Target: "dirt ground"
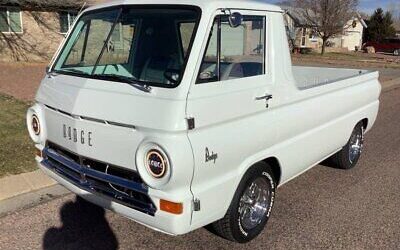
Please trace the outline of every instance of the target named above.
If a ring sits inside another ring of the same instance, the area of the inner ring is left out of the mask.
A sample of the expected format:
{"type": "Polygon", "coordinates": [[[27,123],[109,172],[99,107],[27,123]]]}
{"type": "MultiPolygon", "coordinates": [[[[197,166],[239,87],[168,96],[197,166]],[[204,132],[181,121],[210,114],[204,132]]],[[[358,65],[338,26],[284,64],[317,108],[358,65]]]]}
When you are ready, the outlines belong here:
{"type": "Polygon", "coordinates": [[[296,54],[292,55],[293,63],[298,64],[309,63],[319,65],[336,65],[341,67],[360,68],[389,68],[396,69],[400,70],[400,56],[394,56],[391,54],[385,54],[381,53],[373,54],[369,54],[361,52],[349,52],[347,53],[326,53],[323,57],[319,54],[314,53],[301,55],[302,54],[296,54]]]}
{"type": "Polygon", "coordinates": [[[5,94],[10,95],[19,99],[28,101],[33,100],[37,89],[41,81],[45,74],[45,69],[47,64],[16,63],[12,64],[8,63],[0,63],[0,92],[5,94]]]}
{"type": "Polygon", "coordinates": [[[359,52],[359,53],[350,52],[348,53],[329,53],[324,56],[320,56],[319,54],[302,55],[296,54],[292,56],[292,60],[294,65],[304,66],[319,67],[346,68],[362,69],[373,70],[379,71],[380,75],[379,80],[383,83],[396,79],[400,79],[400,57],[386,54],[368,54],[359,52]]]}
{"type": "MultiPolygon", "coordinates": [[[[380,81],[384,82],[399,78],[400,78],[400,57],[396,57],[391,55],[358,53],[350,52],[348,53],[329,53],[324,56],[323,57],[317,54],[301,55],[293,55],[293,64],[306,66],[329,67],[359,68],[361,69],[380,70],[380,81]]],[[[46,63],[37,63],[33,64],[27,63],[13,63],[15,64],[0,63],[0,92],[18,98],[18,99],[30,101],[34,99],[36,91],[41,81],[45,74],[46,63]]]]}

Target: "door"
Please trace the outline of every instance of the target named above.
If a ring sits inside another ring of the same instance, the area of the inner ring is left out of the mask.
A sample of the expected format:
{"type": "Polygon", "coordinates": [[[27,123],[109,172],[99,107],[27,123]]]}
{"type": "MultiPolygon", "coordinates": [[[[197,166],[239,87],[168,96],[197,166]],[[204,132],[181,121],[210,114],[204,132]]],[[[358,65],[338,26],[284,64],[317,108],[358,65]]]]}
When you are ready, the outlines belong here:
{"type": "Polygon", "coordinates": [[[189,131],[188,135],[194,152],[195,168],[192,190],[194,197],[201,201],[201,210],[193,214],[193,225],[197,225],[200,221],[214,220],[223,215],[224,208],[230,201],[236,188],[239,169],[248,157],[268,146],[268,139],[275,136],[274,127],[268,123],[274,113],[269,110],[273,105],[273,90],[271,77],[266,62],[266,16],[264,12],[252,11],[239,11],[243,16],[243,23],[234,29],[228,24],[228,16],[218,12],[210,28],[210,34],[205,43],[204,55],[198,62],[199,73],[196,83],[192,85],[188,98],[187,107],[187,116],[194,118],[195,128],[189,131]]]}

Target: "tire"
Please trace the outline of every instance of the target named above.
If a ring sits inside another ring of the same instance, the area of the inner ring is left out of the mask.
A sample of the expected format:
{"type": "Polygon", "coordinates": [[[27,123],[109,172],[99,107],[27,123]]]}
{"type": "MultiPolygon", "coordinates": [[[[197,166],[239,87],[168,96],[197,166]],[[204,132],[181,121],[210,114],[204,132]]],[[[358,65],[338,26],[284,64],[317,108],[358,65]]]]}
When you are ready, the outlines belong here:
{"type": "Polygon", "coordinates": [[[354,168],[358,162],[361,156],[364,142],[364,128],[362,122],[361,122],[356,125],[353,131],[348,142],[342,149],[342,150],[337,153],[330,158],[332,162],[337,168],[346,170],[354,168]]]}
{"type": "Polygon", "coordinates": [[[242,179],[237,189],[226,215],[220,220],[213,223],[212,226],[216,234],[228,240],[239,243],[246,243],[257,237],[263,230],[270,216],[272,208],[274,203],[276,186],[277,186],[273,173],[270,166],[263,162],[258,163],[248,170],[242,179]],[[250,208],[263,207],[263,210],[256,210],[254,214],[250,213],[250,208]],[[257,218],[257,220],[250,220],[246,215],[250,214],[255,216],[251,218],[257,218]],[[257,192],[257,195],[250,190],[256,191],[263,190],[263,192],[257,192]],[[261,202],[257,203],[260,197],[261,202]]]}
{"type": "Polygon", "coordinates": [[[400,49],[395,49],[397,50],[394,50],[393,54],[395,55],[393,56],[400,56],[400,49]]]}

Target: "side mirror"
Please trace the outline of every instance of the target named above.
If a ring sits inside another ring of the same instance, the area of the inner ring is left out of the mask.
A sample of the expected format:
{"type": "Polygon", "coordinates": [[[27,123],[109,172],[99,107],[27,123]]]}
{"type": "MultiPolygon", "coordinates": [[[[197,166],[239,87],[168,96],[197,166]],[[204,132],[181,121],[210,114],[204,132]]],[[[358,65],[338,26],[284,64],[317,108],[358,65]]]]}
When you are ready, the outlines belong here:
{"type": "Polygon", "coordinates": [[[237,12],[235,12],[231,14],[230,15],[228,19],[229,23],[232,28],[235,28],[241,25],[243,20],[243,16],[239,13],[237,12]]]}
{"type": "Polygon", "coordinates": [[[215,73],[210,71],[204,71],[206,72],[201,72],[199,76],[199,80],[202,82],[206,82],[215,81],[217,80],[217,77],[215,73]]]}
{"type": "Polygon", "coordinates": [[[45,73],[48,74],[50,70],[50,66],[46,66],[45,73]]]}

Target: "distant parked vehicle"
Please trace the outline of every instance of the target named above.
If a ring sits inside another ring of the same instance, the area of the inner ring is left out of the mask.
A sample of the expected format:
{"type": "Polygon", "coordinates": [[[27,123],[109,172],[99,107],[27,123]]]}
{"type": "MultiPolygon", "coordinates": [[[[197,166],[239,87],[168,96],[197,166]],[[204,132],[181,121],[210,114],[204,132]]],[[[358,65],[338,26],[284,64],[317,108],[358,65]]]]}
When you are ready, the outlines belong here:
{"type": "Polygon", "coordinates": [[[376,50],[374,51],[377,52],[392,53],[396,56],[400,56],[400,39],[396,38],[392,39],[386,39],[381,42],[368,42],[363,45],[363,50],[365,51],[367,47],[372,47],[376,50]]]}

